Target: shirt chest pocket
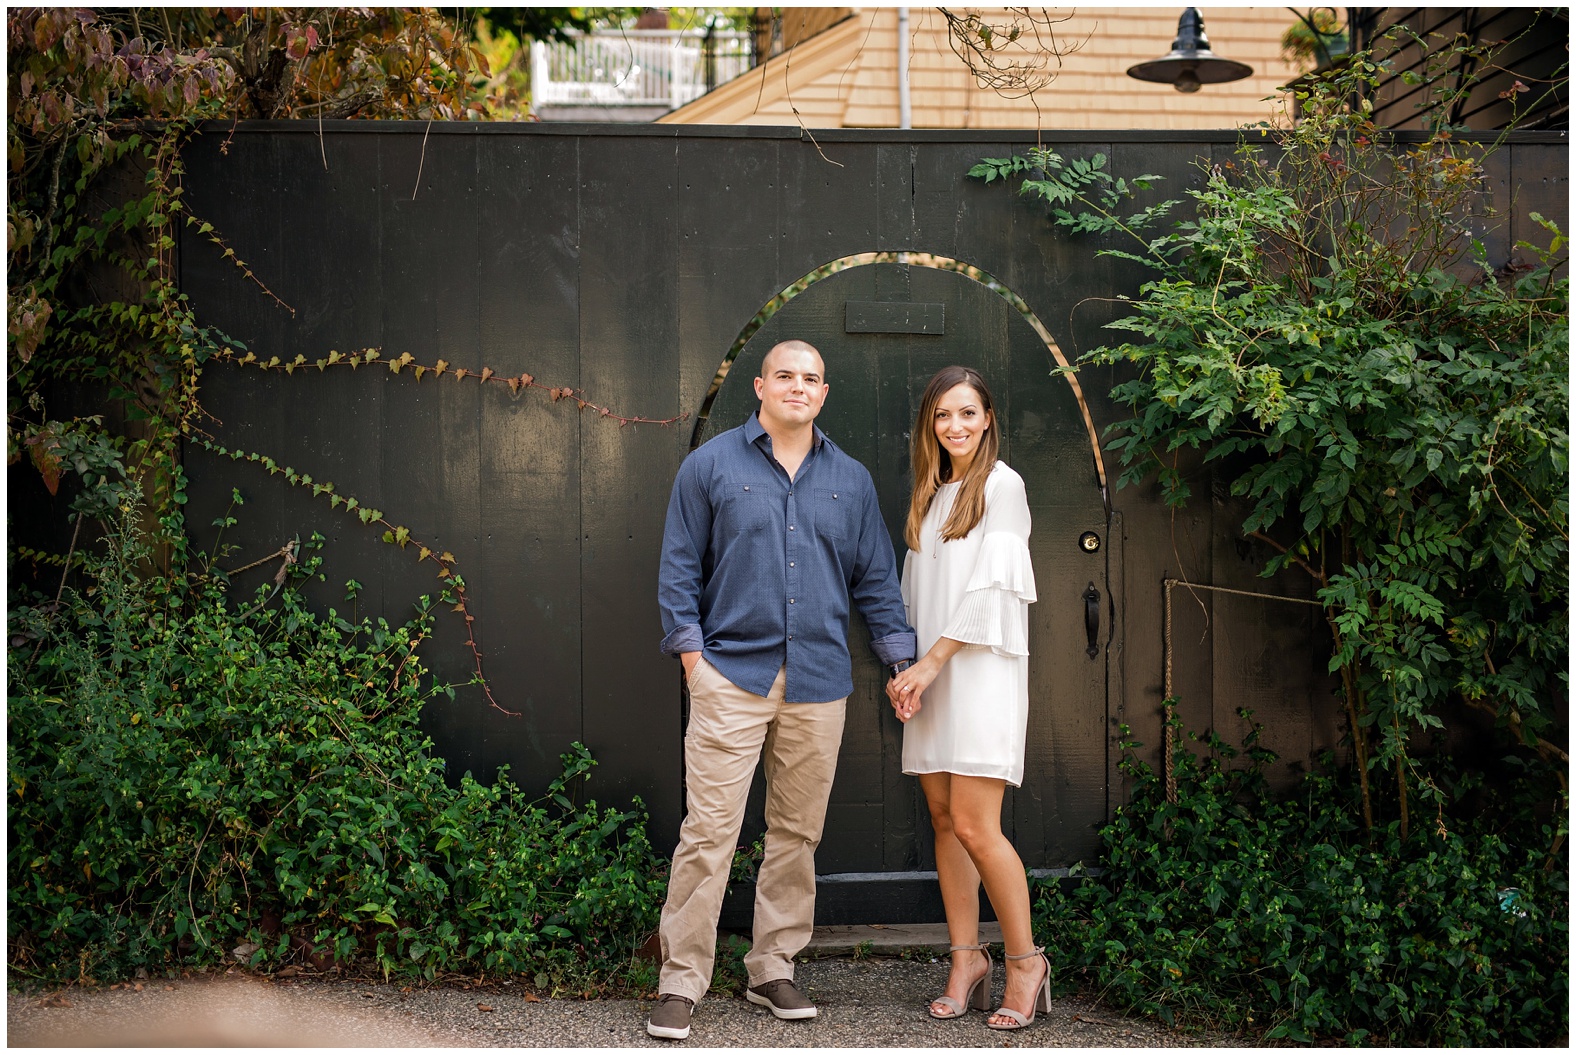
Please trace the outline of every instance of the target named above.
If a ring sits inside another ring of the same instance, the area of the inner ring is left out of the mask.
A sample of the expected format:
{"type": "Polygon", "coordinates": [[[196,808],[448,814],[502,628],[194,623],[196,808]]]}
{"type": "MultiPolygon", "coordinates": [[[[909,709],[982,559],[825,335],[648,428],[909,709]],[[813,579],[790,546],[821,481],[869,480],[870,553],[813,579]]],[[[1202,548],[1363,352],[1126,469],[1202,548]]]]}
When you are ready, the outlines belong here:
{"type": "Polygon", "coordinates": [[[782,512],[771,499],[765,485],[744,481],[724,484],[716,506],[717,529],[726,538],[771,530],[774,519],[781,521],[782,512]]]}
{"type": "Polygon", "coordinates": [[[843,490],[815,488],[810,489],[806,497],[806,512],[818,535],[840,539],[855,539],[858,535],[857,503],[849,492],[843,490]]]}

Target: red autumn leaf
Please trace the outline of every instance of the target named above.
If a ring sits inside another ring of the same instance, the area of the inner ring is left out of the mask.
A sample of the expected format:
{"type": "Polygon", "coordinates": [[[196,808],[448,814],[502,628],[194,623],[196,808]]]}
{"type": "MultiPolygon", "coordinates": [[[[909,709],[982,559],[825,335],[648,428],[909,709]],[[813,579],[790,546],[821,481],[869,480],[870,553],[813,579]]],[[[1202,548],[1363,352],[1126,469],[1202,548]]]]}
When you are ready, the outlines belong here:
{"type": "Polygon", "coordinates": [[[311,25],[301,26],[287,24],[281,27],[281,33],[286,41],[287,56],[296,61],[302,61],[319,42],[315,28],[311,25]]]}
{"type": "Polygon", "coordinates": [[[57,494],[62,462],[55,452],[59,445],[58,440],[48,431],[27,438],[26,443],[31,449],[31,460],[42,476],[46,487],[52,496],[57,494]]]}
{"type": "Polygon", "coordinates": [[[58,20],[58,14],[45,12],[35,23],[34,28],[35,44],[39,52],[48,52],[62,35],[63,30],[58,20]]]}

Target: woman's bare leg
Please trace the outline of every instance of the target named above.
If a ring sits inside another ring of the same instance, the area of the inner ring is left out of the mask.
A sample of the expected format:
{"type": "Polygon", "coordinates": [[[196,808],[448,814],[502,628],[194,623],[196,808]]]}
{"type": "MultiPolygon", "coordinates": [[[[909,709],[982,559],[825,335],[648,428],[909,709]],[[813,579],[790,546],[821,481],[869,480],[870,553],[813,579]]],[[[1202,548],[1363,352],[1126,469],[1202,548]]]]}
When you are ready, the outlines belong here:
{"type": "MultiPolygon", "coordinates": [[[[1021,859],[999,825],[1006,782],[1000,779],[952,774],[948,783],[948,800],[951,832],[966,852],[983,884],[1002,928],[1006,952],[1015,955],[1030,952],[1034,947],[1026,873],[1021,859]]],[[[1035,995],[1045,971],[1038,957],[1007,961],[1007,979],[1003,1005],[1027,1015],[1033,1007],[1035,995]]],[[[938,873],[940,868],[939,836],[938,832],[938,873]]],[[[1009,1025],[1009,1019],[991,1019],[1009,1025]]]]}
{"type": "MultiPolygon", "coordinates": [[[[980,876],[971,858],[955,835],[950,813],[950,800],[953,775],[945,773],[919,774],[920,785],[925,794],[935,835],[935,851],[938,875],[947,921],[950,944],[956,946],[979,945],[979,900],[980,876]]],[[[969,993],[981,976],[985,963],[983,951],[960,951],[951,954],[951,969],[945,994],[961,1004],[966,1004],[969,993]]],[[[951,1014],[944,1006],[931,1004],[943,1017],[951,1014]]]]}

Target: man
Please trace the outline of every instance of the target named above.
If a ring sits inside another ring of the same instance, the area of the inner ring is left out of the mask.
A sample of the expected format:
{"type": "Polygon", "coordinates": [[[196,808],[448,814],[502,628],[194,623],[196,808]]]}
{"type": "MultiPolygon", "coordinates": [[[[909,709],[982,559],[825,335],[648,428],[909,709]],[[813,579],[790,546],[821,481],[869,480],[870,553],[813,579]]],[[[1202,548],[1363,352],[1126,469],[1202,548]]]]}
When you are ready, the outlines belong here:
{"type": "Polygon", "coordinates": [[[850,597],[869,625],[874,652],[887,666],[901,670],[915,659],[915,635],[905,618],[892,549],[869,472],[813,425],[829,390],[820,353],[805,341],[780,342],[767,353],[753,387],[761,406],[743,425],[716,437],[688,456],[677,475],[667,513],[659,579],[665,653],[680,657],[691,698],[685,746],[687,805],[661,920],[662,971],[648,1033],[667,1040],[689,1035],[691,1011],[711,982],[719,913],[754,769],[762,754],[767,781],[765,853],[758,875],[752,948],[744,960],[749,976],[748,999],[783,1019],[813,1019],[817,1008],[793,985],[793,958],[811,939],[814,911],[814,852],[820,840],[852,682],[846,639],[850,597]]]}

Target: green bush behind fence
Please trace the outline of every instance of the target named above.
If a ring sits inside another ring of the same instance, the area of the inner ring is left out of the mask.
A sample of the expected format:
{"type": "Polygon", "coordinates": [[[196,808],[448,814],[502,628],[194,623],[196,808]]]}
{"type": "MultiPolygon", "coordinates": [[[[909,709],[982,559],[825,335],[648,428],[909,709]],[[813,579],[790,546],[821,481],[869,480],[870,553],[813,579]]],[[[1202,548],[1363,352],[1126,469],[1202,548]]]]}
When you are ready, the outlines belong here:
{"type": "MultiPolygon", "coordinates": [[[[89,557],[79,588],[12,604],[9,631],[9,962],[17,975],[47,980],[120,978],[137,969],[234,961],[273,968],[287,962],[374,965],[384,973],[433,977],[446,971],[524,973],[542,984],[583,990],[609,979],[646,984],[635,950],[651,932],[666,879],[645,834],[643,807],[622,810],[578,800],[594,762],[581,744],[563,755],[564,772],[535,800],[502,774],[490,785],[465,776],[452,784],[417,723],[423,707],[441,692],[417,653],[430,632],[432,605],[426,598],[404,626],[312,613],[292,588],[264,607],[231,596],[224,576],[187,551],[178,517],[169,517],[161,537],[175,552],[173,574],[145,575],[147,543],[125,519],[111,520],[104,556],[89,557]]],[[[321,575],[313,539],[296,575],[321,575]]]]}
{"type": "Polygon", "coordinates": [[[1360,790],[1348,768],[1311,773],[1290,796],[1272,797],[1262,772],[1274,755],[1258,746],[1255,725],[1240,763],[1237,751],[1210,733],[1202,759],[1180,742],[1174,757],[1175,801],[1168,801],[1164,779],[1126,749],[1122,767],[1133,782],[1131,799],[1102,831],[1104,874],[1072,888],[1040,880],[1035,889],[1036,934],[1047,946],[1062,984],[1086,984],[1113,1005],[1180,1023],[1267,1032],[1267,1039],[1404,1044],[1547,1044],[1568,1033],[1568,870],[1558,851],[1548,853],[1557,822],[1536,779],[1493,792],[1469,779],[1451,779],[1448,762],[1436,759],[1438,781],[1459,796],[1426,830],[1402,839],[1397,820],[1366,834],[1356,816],[1360,790]]]}

